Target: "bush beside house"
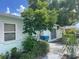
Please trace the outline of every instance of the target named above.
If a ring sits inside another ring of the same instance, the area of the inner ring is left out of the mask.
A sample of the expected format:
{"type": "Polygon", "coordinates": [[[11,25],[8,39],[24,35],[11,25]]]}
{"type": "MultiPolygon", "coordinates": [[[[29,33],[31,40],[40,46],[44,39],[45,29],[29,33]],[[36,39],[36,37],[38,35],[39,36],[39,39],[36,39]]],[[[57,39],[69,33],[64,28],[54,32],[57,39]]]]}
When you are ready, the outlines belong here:
{"type": "Polygon", "coordinates": [[[25,39],[24,43],[23,41],[23,46],[25,53],[22,54],[20,59],[30,59],[34,59],[41,56],[45,56],[48,52],[49,50],[49,46],[47,42],[41,41],[36,41],[38,40],[32,37],[27,37],[29,38],[25,39]],[[26,58],[26,57],[27,57],[28,58],[26,58]]]}
{"type": "Polygon", "coordinates": [[[43,41],[36,41],[38,40],[33,37],[28,36],[30,37],[26,38],[25,37],[25,41],[23,41],[23,45],[22,45],[23,47],[23,51],[17,51],[19,50],[15,47],[11,49],[11,53],[8,52],[4,55],[0,55],[0,59],[37,59],[44,56],[48,53],[49,49],[49,46],[47,42],[43,41]]]}

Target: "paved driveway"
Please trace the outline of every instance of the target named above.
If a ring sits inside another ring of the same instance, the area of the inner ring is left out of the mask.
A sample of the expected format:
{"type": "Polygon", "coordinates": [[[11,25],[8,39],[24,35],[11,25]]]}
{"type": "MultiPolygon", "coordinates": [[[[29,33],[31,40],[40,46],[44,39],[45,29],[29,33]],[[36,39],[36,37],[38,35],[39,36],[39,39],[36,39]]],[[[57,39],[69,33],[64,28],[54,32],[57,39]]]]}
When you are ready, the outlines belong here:
{"type": "Polygon", "coordinates": [[[64,45],[60,45],[55,43],[49,43],[50,49],[49,54],[48,52],[47,56],[46,56],[42,59],[61,59],[62,53],[61,53],[63,46],[64,45]]]}
{"type": "MultiPolygon", "coordinates": [[[[46,56],[42,59],[61,59],[61,58],[65,52],[66,55],[67,53],[66,47],[62,44],[53,43],[49,43],[49,54],[48,52],[47,56],[46,56]],[[64,51],[64,49],[65,49],[65,50],[64,51]]],[[[79,56],[79,45],[74,47],[75,49],[76,55],[79,56]]]]}

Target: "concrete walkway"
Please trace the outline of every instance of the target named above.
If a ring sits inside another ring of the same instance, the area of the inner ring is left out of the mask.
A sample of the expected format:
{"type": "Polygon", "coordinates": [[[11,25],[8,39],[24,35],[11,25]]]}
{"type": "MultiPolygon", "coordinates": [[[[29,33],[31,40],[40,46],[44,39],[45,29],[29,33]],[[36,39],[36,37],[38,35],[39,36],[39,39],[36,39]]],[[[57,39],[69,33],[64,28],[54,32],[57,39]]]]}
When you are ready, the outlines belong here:
{"type": "MultiPolygon", "coordinates": [[[[61,59],[64,54],[67,54],[67,51],[65,46],[61,44],[53,43],[49,43],[49,53],[47,54],[48,55],[41,59],[61,59]],[[65,49],[65,50],[64,51],[64,49],[65,49]]],[[[77,56],[79,56],[79,46],[75,46],[75,50],[77,51],[75,51],[77,56]]]]}
{"type": "Polygon", "coordinates": [[[47,57],[46,55],[43,59],[61,59],[61,55],[62,55],[61,51],[63,47],[63,45],[61,45],[54,43],[49,43],[50,50],[48,54],[47,53],[47,57]]]}

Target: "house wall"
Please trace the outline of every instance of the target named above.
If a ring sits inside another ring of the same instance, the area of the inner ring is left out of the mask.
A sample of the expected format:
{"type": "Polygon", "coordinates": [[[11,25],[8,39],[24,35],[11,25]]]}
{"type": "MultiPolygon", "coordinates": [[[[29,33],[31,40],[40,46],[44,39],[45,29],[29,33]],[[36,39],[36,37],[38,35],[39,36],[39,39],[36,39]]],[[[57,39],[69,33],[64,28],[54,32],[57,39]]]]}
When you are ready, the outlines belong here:
{"type": "Polygon", "coordinates": [[[59,28],[58,30],[57,27],[54,27],[54,28],[56,31],[56,38],[52,39],[51,38],[51,32],[48,30],[44,31],[39,35],[44,36],[49,36],[48,42],[54,41],[60,38],[62,38],[62,29],[59,28]]]}
{"type": "Polygon", "coordinates": [[[22,19],[18,18],[11,17],[7,16],[0,16],[0,54],[3,53],[4,53],[11,50],[13,47],[22,48],[21,43],[23,40],[23,32],[22,34],[23,30],[23,24],[22,19]],[[17,25],[16,26],[16,40],[6,41],[4,41],[4,23],[13,24],[17,25]]]}
{"type": "Polygon", "coordinates": [[[50,35],[49,33],[49,41],[48,39],[49,42],[54,41],[60,38],[62,38],[62,30],[60,29],[56,29],[56,38],[52,39],[51,38],[51,32],[49,30],[50,35]]]}

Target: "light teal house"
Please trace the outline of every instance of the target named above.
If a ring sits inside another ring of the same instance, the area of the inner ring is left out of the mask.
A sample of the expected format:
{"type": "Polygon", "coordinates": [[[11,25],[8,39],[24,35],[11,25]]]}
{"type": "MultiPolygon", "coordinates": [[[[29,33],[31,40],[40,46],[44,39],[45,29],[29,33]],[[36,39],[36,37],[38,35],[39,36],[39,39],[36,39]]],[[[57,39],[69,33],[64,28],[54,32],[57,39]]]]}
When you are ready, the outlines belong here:
{"type": "Polygon", "coordinates": [[[8,14],[2,14],[4,13],[1,14],[0,12],[0,53],[4,53],[8,51],[10,51],[10,49],[14,47],[21,48],[21,43],[23,39],[23,32],[22,34],[23,30],[23,25],[22,18],[20,17],[8,14]]]}

